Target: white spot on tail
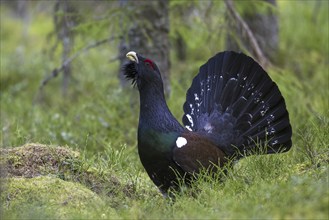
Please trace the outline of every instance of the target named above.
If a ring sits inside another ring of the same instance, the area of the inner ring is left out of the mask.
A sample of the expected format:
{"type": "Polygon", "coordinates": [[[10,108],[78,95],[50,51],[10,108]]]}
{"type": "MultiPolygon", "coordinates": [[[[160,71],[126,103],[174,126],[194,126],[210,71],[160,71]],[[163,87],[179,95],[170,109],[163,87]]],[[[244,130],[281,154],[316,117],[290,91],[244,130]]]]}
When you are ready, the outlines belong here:
{"type": "Polygon", "coordinates": [[[199,99],[198,94],[196,93],[194,93],[195,99],[197,102],[199,99]]]}
{"type": "Polygon", "coordinates": [[[278,140],[274,140],[274,142],[273,140],[271,144],[273,145],[278,144],[278,140]]]}
{"type": "Polygon", "coordinates": [[[184,127],[190,131],[192,131],[191,127],[187,125],[184,127]]]}
{"type": "Polygon", "coordinates": [[[188,119],[192,127],[194,126],[194,123],[192,118],[191,115],[187,114],[186,115],[186,116],[188,119]]]}
{"type": "Polygon", "coordinates": [[[205,131],[209,133],[212,133],[213,127],[208,121],[204,127],[205,131]]]}
{"type": "Polygon", "coordinates": [[[194,109],[192,104],[189,105],[191,110],[191,115],[195,114],[194,113],[194,109]]]}
{"type": "Polygon", "coordinates": [[[176,146],[179,148],[181,148],[187,144],[187,140],[183,137],[178,137],[176,141],[176,146]]]}
{"type": "Polygon", "coordinates": [[[276,130],[272,127],[271,127],[266,131],[266,135],[271,135],[275,134],[276,130]]]}

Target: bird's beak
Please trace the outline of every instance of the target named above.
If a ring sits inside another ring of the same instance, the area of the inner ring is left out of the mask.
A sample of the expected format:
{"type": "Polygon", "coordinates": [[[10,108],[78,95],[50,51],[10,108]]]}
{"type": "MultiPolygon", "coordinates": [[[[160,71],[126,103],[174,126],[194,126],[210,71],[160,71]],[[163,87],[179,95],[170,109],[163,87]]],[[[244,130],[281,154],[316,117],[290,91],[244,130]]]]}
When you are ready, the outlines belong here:
{"type": "Polygon", "coordinates": [[[138,63],[139,62],[138,59],[136,52],[132,51],[131,51],[127,53],[126,56],[128,59],[134,62],[138,63]]]}

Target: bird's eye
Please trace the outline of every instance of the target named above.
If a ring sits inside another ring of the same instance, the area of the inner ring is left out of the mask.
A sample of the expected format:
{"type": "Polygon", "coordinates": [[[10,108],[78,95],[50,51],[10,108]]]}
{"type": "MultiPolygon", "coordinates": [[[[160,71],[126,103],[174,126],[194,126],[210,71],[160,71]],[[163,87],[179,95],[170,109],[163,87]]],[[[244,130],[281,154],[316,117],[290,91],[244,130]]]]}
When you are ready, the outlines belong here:
{"type": "Polygon", "coordinates": [[[144,62],[146,66],[152,68],[154,71],[154,65],[152,61],[148,59],[147,58],[144,62]]]}

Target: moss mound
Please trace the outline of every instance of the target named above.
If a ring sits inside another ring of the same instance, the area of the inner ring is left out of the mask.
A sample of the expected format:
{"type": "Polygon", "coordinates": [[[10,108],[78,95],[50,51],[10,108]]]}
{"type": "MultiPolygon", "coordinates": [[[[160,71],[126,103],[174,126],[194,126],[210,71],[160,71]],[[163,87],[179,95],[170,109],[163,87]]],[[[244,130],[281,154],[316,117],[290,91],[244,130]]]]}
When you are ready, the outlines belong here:
{"type": "Polygon", "coordinates": [[[34,178],[19,178],[15,177],[6,179],[5,191],[1,195],[1,199],[4,210],[4,214],[3,219],[13,218],[24,219],[44,219],[48,218],[57,219],[62,219],[82,216],[85,218],[104,218],[115,217],[115,211],[107,207],[100,197],[95,193],[80,184],[71,182],[64,181],[58,178],[41,176],[34,178]],[[90,213],[96,214],[95,210],[103,210],[96,216],[90,216],[90,213]]]}
{"type": "Polygon", "coordinates": [[[66,168],[68,164],[73,163],[78,161],[79,157],[79,153],[68,148],[62,147],[57,147],[39,144],[30,143],[32,144],[27,144],[20,147],[0,149],[2,162],[4,168],[1,173],[1,177],[23,177],[30,178],[42,175],[53,174],[57,174],[61,172],[66,168]]]}
{"type": "Polygon", "coordinates": [[[81,159],[79,152],[74,151],[67,147],[52,146],[32,143],[21,146],[22,147],[0,149],[1,157],[1,178],[21,177],[30,178],[41,176],[50,176],[59,178],[68,181],[78,182],[86,186],[93,191],[97,193],[103,193],[110,196],[119,191],[129,192],[129,187],[122,185],[117,178],[110,173],[107,173],[103,171],[100,172],[95,168],[81,159]]]}
{"type": "Polygon", "coordinates": [[[109,206],[115,207],[115,197],[120,194],[124,196],[130,196],[131,187],[120,183],[118,179],[108,170],[104,170],[93,166],[93,162],[81,158],[79,153],[67,147],[53,146],[31,143],[15,148],[0,148],[0,155],[1,205],[4,215],[2,219],[14,218],[27,219],[66,218],[78,218],[81,216],[84,218],[115,218],[114,210],[109,206]],[[106,205],[102,199],[110,203],[106,205]],[[98,209],[103,210],[98,213],[98,209]]]}

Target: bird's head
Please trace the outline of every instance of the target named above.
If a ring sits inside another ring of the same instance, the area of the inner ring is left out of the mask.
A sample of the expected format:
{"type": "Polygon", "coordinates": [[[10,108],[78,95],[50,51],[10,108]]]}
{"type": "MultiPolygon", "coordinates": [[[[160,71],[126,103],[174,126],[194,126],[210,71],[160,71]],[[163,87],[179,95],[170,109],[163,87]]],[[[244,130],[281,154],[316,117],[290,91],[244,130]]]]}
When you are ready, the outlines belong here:
{"type": "Polygon", "coordinates": [[[126,54],[126,57],[131,61],[125,65],[123,71],[124,74],[128,80],[132,80],[132,84],[137,84],[138,88],[140,89],[144,87],[145,86],[150,85],[163,87],[162,82],[161,75],[159,69],[155,63],[151,60],[143,57],[133,51],[131,51],[126,54]]]}

